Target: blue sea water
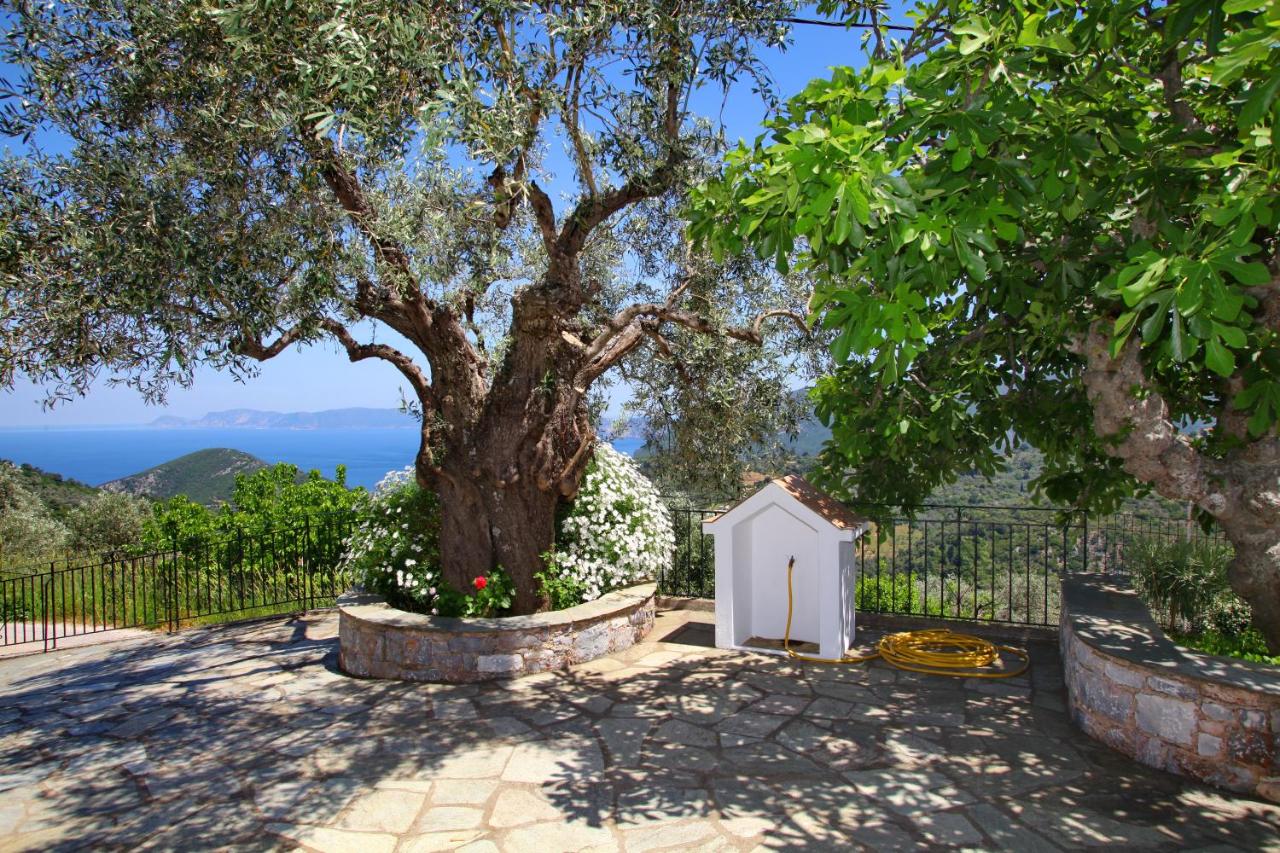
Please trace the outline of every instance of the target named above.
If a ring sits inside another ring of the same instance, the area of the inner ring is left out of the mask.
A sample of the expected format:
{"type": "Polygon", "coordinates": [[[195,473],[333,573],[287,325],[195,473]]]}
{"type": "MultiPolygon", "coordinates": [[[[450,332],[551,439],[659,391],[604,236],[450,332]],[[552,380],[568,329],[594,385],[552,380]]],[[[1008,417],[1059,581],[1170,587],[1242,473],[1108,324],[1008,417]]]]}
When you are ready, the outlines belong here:
{"type": "MultiPolygon", "coordinates": [[[[409,466],[417,449],[418,435],[416,429],[329,429],[307,430],[267,429],[227,429],[85,428],[30,429],[0,428],[0,458],[30,465],[93,485],[127,476],[204,448],[233,448],[270,462],[289,462],[304,470],[317,469],[330,478],[339,464],[347,465],[348,485],[372,487],[389,471],[409,466]]],[[[629,437],[611,442],[618,450],[631,456],[643,442],[629,437]]]]}

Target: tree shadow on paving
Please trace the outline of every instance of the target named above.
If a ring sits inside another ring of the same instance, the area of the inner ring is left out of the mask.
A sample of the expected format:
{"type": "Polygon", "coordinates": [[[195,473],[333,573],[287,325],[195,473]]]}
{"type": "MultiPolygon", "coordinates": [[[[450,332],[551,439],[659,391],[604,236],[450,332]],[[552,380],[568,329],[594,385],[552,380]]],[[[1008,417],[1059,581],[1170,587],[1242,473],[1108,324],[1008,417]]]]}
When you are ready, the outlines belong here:
{"type": "Polygon", "coordinates": [[[649,841],[759,838],[769,848],[920,847],[947,843],[1026,847],[1115,845],[1161,847],[1224,844],[1257,849],[1276,837],[1275,809],[1243,798],[1218,794],[1136,765],[1075,731],[1061,708],[1061,679],[1053,649],[1038,650],[1032,674],[1009,684],[973,683],[897,673],[880,664],[859,668],[803,666],[766,656],[729,654],[669,643],[642,645],[619,657],[566,672],[485,685],[433,685],[356,680],[335,671],[336,643],[286,621],[167,637],[152,646],[83,649],[53,658],[0,663],[0,843],[49,850],[143,848],[274,848],[288,839],[307,843],[314,826],[415,836],[469,828],[481,814],[502,841],[529,849],[611,839],[609,826],[630,833],[657,832],[649,841]],[[503,809],[502,790],[530,791],[554,809],[555,824],[604,836],[543,836],[503,809]]]}

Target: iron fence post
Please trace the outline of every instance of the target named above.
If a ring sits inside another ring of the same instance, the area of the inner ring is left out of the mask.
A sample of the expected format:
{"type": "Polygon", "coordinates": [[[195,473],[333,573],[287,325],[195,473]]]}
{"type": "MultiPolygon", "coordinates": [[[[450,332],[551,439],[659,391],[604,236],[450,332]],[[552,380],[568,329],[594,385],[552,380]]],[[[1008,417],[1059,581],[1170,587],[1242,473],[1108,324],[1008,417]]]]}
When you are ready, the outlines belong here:
{"type": "MultiPolygon", "coordinates": [[[[51,618],[53,595],[52,593],[55,567],[51,561],[49,576],[47,580],[42,584],[43,638],[44,651],[49,652],[51,640],[50,631],[56,631],[56,621],[51,618]]],[[[53,648],[56,649],[56,637],[53,641],[53,648]]]]}

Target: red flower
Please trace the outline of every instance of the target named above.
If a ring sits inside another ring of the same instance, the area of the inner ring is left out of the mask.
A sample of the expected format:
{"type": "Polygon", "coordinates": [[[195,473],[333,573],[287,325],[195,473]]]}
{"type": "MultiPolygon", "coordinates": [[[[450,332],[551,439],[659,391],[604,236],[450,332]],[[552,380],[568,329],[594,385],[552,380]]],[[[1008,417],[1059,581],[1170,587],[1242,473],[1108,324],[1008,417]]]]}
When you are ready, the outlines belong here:
{"type": "Polygon", "coordinates": [[[488,582],[484,576],[479,576],[474,579],[473,584],[477,591],[484,590],[488,582]]]}

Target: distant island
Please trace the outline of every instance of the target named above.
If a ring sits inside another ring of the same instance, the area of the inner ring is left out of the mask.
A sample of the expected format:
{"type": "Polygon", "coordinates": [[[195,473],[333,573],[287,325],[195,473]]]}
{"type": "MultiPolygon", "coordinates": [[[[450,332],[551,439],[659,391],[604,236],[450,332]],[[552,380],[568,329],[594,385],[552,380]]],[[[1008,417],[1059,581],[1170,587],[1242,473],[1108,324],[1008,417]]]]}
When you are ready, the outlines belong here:
{"type": "MultiPolygon", "coordinates": [[[[353,407],[312,412],[279,412],[250,409],[233,409],[208,413],[199,418],[186,418],[168,415],[159,417],[147,424],[148,428],[171,429],[282,429],[305,430],[342,429],[392,429],[417,428],[418,422],[413,416],[398,409],[366,408],[353,407]]],[[[618,438],[642,437],[642,423],[637,419],[629,419],[618,438]]],[[[600,430],[602,435],[609,432],[614,423],[610,418],[603,418],[600,430]]]]}
{"type": "Polygon", "coordinates": [[[332,429],[413,428],[418,424],[412,416],[397,409],[343,408],[313,412],[279,412],[248,409],[235,409],[208,413],[198,419],[164,416],[155,419],[148,426],[155,428],[194,428],[297,429],[301,430],[332,429]]]}

